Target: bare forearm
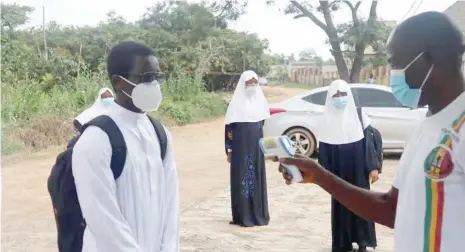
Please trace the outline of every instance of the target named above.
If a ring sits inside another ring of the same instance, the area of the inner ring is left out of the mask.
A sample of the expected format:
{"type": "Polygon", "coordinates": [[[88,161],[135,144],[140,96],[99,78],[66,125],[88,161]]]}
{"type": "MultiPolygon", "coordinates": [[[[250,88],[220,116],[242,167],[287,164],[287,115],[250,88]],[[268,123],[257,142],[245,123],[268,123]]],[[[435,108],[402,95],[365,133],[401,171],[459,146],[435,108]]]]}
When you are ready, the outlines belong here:
{"type": "Polygon", "coordinates": [[[394,225],[397,201],[397,189],[393,188],[395,192],[392,190],[387,193],[380,193],[357,187],[341,179],[325,170],[319,177],[317,183],[343,205],[356,214],[368,220],[393,228],[394,225]]]}

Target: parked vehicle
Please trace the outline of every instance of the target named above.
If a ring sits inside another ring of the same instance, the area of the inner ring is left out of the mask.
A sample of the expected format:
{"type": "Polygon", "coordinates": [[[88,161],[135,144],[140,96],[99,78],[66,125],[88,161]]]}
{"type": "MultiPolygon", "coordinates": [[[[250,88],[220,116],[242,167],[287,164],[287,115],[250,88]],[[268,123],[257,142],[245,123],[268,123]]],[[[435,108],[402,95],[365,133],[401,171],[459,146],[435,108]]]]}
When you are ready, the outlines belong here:
{"type": "Polygon", "coordinates": [[[266,77],[260,77],[258,81],[259,81],[259,85],[264,86],[268,86],[268,81],[266,77]]]}
{"type": "MultiPolygon", "coordinates": [[[[321,119],[326,99],[328,87],[320,87],[275,104],[270,104],[270,109],[271,117],[265,121],[264,130],[264,136],[270,136],[287,135],[292,141],[297,153],[309,156],[314,155],[318,147],[318,140],[319,130],[318,123],[321,119]]],[[[385,152],[402,150],[406,141],[413,131],[426,116],[428,110],[427,107],[412,109],[402,106],[393,95],[390,87],[371,84],[350,84],[356,104],[360,104],[364,111],[371,119],[371,124],[380,131],[383,138],[383,147],[385,152]]]]}

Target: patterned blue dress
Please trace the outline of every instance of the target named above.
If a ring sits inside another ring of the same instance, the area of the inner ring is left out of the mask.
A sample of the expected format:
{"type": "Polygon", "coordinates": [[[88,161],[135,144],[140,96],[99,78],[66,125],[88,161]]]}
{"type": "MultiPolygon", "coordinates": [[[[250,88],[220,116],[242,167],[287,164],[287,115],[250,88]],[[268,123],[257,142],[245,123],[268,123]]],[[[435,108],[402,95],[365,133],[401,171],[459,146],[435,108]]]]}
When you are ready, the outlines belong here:
{"type": "Polygon", "coordinates": [[[232,152],[232,159],[230,173],[232,220],[231,224],[234,224],[246,227],[268,225],[270,219],[268,209],[267,194],[266,177],[264,156],[259,146],[258,141],[263,135],[263,121],[252,123],[234,123],[226,125],[225,136],[225,140],[226,154],[230,149],[232,152]],[[228,132],[233,134],[232,140],[228,136],[228,132]]]}

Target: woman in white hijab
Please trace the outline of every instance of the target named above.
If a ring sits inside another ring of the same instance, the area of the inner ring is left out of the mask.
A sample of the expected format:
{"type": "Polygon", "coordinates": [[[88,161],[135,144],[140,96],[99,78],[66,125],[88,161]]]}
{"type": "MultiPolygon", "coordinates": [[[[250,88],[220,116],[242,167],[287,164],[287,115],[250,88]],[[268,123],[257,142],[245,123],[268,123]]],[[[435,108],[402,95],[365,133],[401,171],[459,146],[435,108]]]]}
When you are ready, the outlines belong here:
{"type": "MultiPolygon", "coordinates": [[[[380,167],[368,167],[366,160],[366,145],[364,132],[371,128],[368,116],[362,114],[359,118],[353,95],[349,86],[344,80],[335,80],[331,84],[328,90],[324,112],[324,118],[320,126],[322,127],[319,137],[319,163],[334,174],[347,181],[357,186],[368,189],[370,188],[370,180],[377,181],[380,167]]],[[[369,222],[355,215],[333,198],[332,200],[332,252],[342,252],[353,251],[352,243],[357,243],[359,246],[359,252],[365,252],[367,247],[376,247],[376,236],[374,222],[369,222]]]]}
{"type": "Polygon", "coordinates": [[[113,104],[114,100],[114,95],[110,88],[102,88],[99,92],[97,97],[95,103],[93,104],[87,109],[76,117],[73,122],[75,127],[78,132],[83,125],[96,117],[100,115],[106,114],[108,107],[113,104]]]}
{"type": "Polygon", "coordinates": [[[270,117],[268,104],[261,88],[258,83],[258,77],[256,73],[252,71],[245,71],[241,76],[229,105],[225,118],[225,147],[227,156],[230,163],[230,172],[232,219],[231,224],[246,227],[267,225],[270,219],[268,209],[265,164],[264,156],[260,149],[258,142],[263,136],[263,130],[264,120],[270,117]]]}

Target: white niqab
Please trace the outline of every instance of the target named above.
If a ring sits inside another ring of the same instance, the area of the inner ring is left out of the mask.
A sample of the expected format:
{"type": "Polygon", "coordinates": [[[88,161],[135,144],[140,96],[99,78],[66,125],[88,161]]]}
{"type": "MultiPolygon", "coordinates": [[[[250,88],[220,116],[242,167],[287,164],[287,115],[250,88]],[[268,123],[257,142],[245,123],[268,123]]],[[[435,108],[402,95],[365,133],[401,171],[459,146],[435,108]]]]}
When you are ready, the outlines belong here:
{"type": "Polygon", "coordinates": [[[77,116],[75,119],[77,121],[82,125],[86,124],[86,123],[95,118],[98,116],[105,114],[108,112],[108,108],[102,103],[102,99],[101,96],[106,92],[110,92],[113,97],[114,95],[110,88],[101,88],[99,92],[95,102],[92,106],[87,109],[77,116]]]}
{"type": "Polygon", "coordinates": [[[228,107],[225,118],[225,125],[232,123],[239,122],[256,122],[264,120],[270,117],[269,106],[262,89],[258,85],[256,92],[251,94],[247,93],[246,86],[245,82],[253,78],[258,79],[258,75],[254,72],[250,70],[243,72],[237,85],[231,101],[228,107]]]}
{"type": "MultiPolygon", "coordinates": [[[[321,128],[319,137],[319,141],[324,143],[336,145],[352,143],[360,140],[364,138],[363,130],[361,125],[353,95],[349,86],[344,80],[336,80],[331,83],[327,93],[327,96],[324,110],[323,119],[320,125],[321,128]],[[344,108],[337,108],[333,105],[332,98],[338,91],[347,93],[348,103],[344,108]]],[[[366,127],[370,124],[370,120],[366,115],[362,114],[364,127],[366,127]]]]}

